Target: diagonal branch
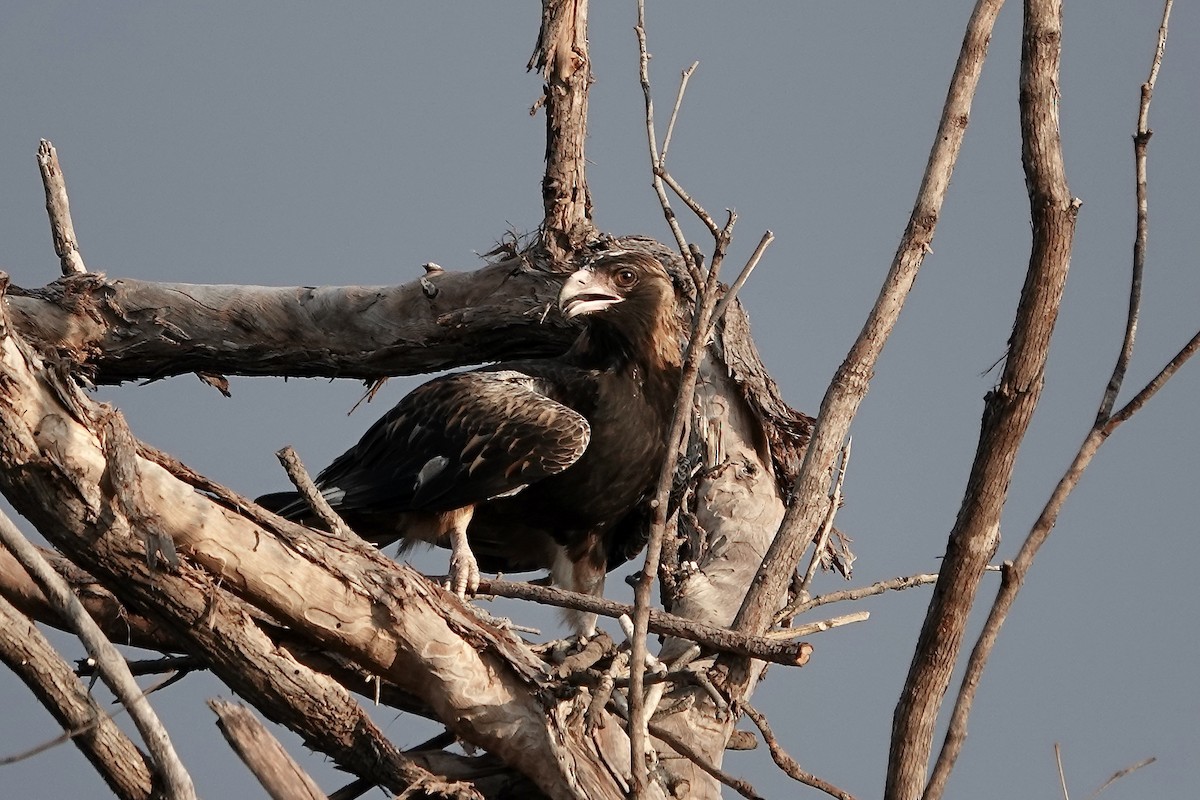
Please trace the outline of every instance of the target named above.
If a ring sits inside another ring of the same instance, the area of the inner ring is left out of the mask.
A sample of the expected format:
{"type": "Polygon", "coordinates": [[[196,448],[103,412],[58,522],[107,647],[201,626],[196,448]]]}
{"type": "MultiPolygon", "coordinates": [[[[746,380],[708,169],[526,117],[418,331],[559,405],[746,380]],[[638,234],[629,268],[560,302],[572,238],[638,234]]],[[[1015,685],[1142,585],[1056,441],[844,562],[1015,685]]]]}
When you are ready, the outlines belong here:
{"type": "Polygon", "coordinates": [[[128,711],[154,760],[154,772],[162,780],[164,793],[173,800],[193,800],[196,796],[191,778],[171,744],[170,738],[141,689],[129,673],[124,659],[91,618],[60,575],[52,569],[4,513],[0,512],[0,541],[35,579],[63,616],[68,619],[90,655],[95,661],[105,682],[128,711]]]}
{"type": "Polygon", "coordinates": [[[851,422],[868,389],[870,377],[932,241],[940,211],[969,118],[971,103],[987,51],[992,26],[1002,0],[980,0],[969,22],[928,163],[910,219],[878,297],[856,341],[834,377],[822,401],[819,417],[814,427],[794,489],[794,500],[740,608],[734,627],[746,631],[764,631],[780,605],[796,564],[815,536],[825,515],[832,465],[847,434],[851,422]]]}

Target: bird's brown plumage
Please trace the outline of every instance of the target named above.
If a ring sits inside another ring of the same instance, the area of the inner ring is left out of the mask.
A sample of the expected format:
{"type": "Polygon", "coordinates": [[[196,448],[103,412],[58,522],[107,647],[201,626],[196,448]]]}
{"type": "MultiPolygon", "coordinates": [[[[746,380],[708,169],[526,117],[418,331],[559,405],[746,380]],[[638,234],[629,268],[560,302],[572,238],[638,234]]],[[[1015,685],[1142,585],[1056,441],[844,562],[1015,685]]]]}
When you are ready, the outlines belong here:
{"type": "MultiPolygon", "coordinates": [[[[318,476],[316,483],[332,506],[361,535],[375,542],[424,540],[452,547],[451,581],[461,594],[478,586],[478,569],[513,572],[548,568],[556,584],[579,591],[601,593],[606,569],[629,559],[639,548],[630,542],[641,533],[629,514],[651,489],[665,454],[681,359],[674,287],[662,265],[645,255],[626,253],[606,256],[568,278],[559,299],[563,315],[584,321],[584,329],[569,351],[559,358],[508,362],[436,378],[412,391],[318,476]]],[[[309,509],[294,492],[264,496],[259,502],[290,518],[311,521],[309,509]]],[[[577,615],[571,620],[579,631],[590,633],[595,617],[577,615]]]]}

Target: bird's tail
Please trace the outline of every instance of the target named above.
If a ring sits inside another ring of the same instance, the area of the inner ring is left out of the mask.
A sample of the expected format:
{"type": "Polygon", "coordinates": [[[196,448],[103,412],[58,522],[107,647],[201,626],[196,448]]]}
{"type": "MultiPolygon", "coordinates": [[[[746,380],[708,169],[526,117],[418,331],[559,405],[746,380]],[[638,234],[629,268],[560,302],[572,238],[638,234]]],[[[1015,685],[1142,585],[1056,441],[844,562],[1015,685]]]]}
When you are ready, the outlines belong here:
{"type": "Polygon", "coordinates": [[[311,513],[307,503],[297,491],[282,491],[263,495],[254,500],[257,504],[285,518],[296,521],[300,521],[311,513]]]}

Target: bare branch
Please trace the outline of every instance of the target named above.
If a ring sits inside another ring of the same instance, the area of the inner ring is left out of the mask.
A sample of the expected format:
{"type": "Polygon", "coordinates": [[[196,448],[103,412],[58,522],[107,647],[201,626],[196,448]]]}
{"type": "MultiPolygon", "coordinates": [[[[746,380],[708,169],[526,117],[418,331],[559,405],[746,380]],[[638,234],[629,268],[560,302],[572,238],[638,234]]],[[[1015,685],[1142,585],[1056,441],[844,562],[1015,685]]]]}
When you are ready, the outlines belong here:
{"type": "Polygon", "coordinates": [[[807,636],[851,624],[868,620],[871,614],[866,611],[858,611],[825,620],[800,625],[793,628],[786,628],[770,630],[764,634],[765,638],[772,640],[792,639],[802,636],[807,636]]]}
{"type": "Polygon", "coordinates": [[[1059,742],[1054,742],[1054,753],[1063,796],[1063,800],[1070,800],[1061,754],[1061,748],[1059,742]]]}
{"type": "Polygon", "coordinates": [[[758,264],[767,247],[774,241],[773,231],[767,230],[760,239],[758,244],[736,279],[721,298],[713,312],[709,325],[708,336],[717,323],[723,319],[726,311],[748,279],[758,264]]]}
{"type": "Polygon", "coordinates": [[[246,707],[211,698],[207,703],[218,716],[218,726],[226,739],[253,773],[273,800],[325,800],[325,795],[306,772],[295,762],[278,741],[246,707]]]}
{"type": "MultiPolygon", "coordinates": [[[[1038,551],[1050,534],[1067,499],[1098,449],[1116,428],[1140,409],[1200,347],[1200,332],[1120,411],[1112,415],[1107,413],[1119,389],[1132,346],[1132,333],[1136,323],[1141,268],[1135,255],[1134,278],[1126,336],[1117,360],[1117,366],[1102,398],[1096,420],[1067,470],[1058,482],[1022,545],[1014,561],[1005,565],[999,590],[969,658],[942,747],[926,788],[926,797],[935,800],[940,797],[967,734],[967,724],[977,688],[997,637],[1038,551]]],[[[1139,238],[1144,237],[1143,186],[1139,185],[1139,238]]],[[[1159,36],[1165,36],[1166,16],[1159,36]]],[[[1168,1],[1165,14],[1171,9],[1168,1]]]]}
{"type": "Polygon", "coordinates": [[[79,248],[71,216],[65,180],[56,150],[50,141],[42,139],[38,148],[37,159],[45,191],[47,212],[49,217],[55,250],[60,259],[63,276],[81,275],[87,272],[79,248]]]}
{"type": "Polygon", "coordinates": [[[349,538],[355,535],[349,527],[333,509],[307,473],[299,456],[291,446],[286,446],[275,453],[296,488],[312,510],[324,523],[332,534],[341,538],[349,538]]]}
{"type": "Polygon", "coordinates": [[[1106,388],[1097,416],[1097,420],[1105,419],[1110,415],[1123,382],[1133,351],[1139,319],[1148,231],[1147,170],[1147,149],[1152,133],[1148,126],[1148,114],[1154,88],[1164,55],[1170,12],[1174,0],[1166,0],[1159,29],[1157,42],[1148,79],[1141,87],[1136,131],[1133,138],[1135,167],[1136,230],[1126,326],[1121,350],[1106,388]]]}
{"type": "MultiPolygon", "coordinates": [[[[31,621],[0,596],[0,659],[18,675],[66,731],[62,738],[70,738],[94,766],[115,795],[126,800],[147,800],[153,796],[153,779],[149,760],[125,734],[74,675],[70,667],[31,621]]],[[[3,758],[0,764],[11,763],[10,758],[3,758]]]]}
{"type": "Polygon", "coordinates": [[[1149,757],[1116,772],[1090,795],[1088,800],[1092,800],[1106,790],[1117,781],[1142,768],[1155,763],[1157,757],[1149,757]]]}
{"type": "Polygon", "coordinates": [[[806,771],[782,748],[770,727],[766,716],[744,701],[739,708],[751,719],[761,732],[775,763],[792,779],[821,791],[840,800],[856,800],[851,794],[825,781],[806,771]]]}
{"type": "MultiPolygon", "coordinates": [[[[644,0],[638,0],[637,22],[635,30],[639,45],[639,77],[644,97],[646,120],[646,127],[652,175],[652,184],[660,203],[666,221],[676,241],[679,250],[695,286],[699,288],[703,282],[698,261],[687,241],[664,188],[662,178],[659,173],[662,163],[662,158],[659,153],[654,120],[654,110],[648,70],[650,57],[646,42],[644,0]]],[[[680,98],[683,94],[681,85],[680,98]]]]}
{"type": "Polygon", "coordinates": [[[659,166],[665,166],[668,151],[673,135],[675,125],[689,79],[699,64],[699,61],[695,61],[687,69],[683,70],[675,102],[672,110],[658,163],[659,166]]]}
{"type": "Polygon", "coordinates": [[[62,578],[50,566],[20,532],[5,513],[0,512],[0,541],[40,585],[48,598],[56,605],[61,615],[69,621],[90,655],[97,663],[104,681],[128,710],[154,760],[154,771],[162,779],[164,791],[173,800],[194,800],[196,795],[190,776],[174,750],[169,736],[142,691],[128,671],[123,657],[107,639],[62,578]]]}
{"type": "Polygon", "coordinates": [[[708,774],[750,800],[764,800],[748,781],[730,774],[715,766],[686,742],[672,732],[661,726],[652,723],[648,726],[650,733],[664,742],[683,756],[698,766],[708,774]]]}
{"type": "Polygon", "coordinates": [[[719,272],[732,235],[736,214],[730,210],[726,227],[717,233],[713,257],[693,315],[691,333],[684,356],[680,385],[669,434],[667,456],[660,471],[652,506],[653,512],[643,568],[635,587],[634,635],[631,644],[630,716],[629,729],[635,799],[646,789],[647,775],[644,755],[649,745],[645,738],[648,715],[643,692],[643,680],[652,586],[657,576],[665,532],[670,493],[680,449],[695,400],[695,391],[701,363],[706,353],[713,312],[717,301],[719,272]]]}
{"type": "Polygon", "coordinates": [[[940,211],[968,121],[971,103],[987,51],[994,20],[1003,0],[980,0],[971,18],[918,195],[905,232],[878,297],[858,337],[827,390],[794,489],[793,501],[737,616],[735,628],[745,631],[764,630],[781,605],[784,593],[802,553],[811,544],[824,517],[832,465],[866,391],[876,363],[932,241],[940,211]]]}
{"type": "MultiPolygon", "coordinates": [[[[785,646],[780,642],[765,636],[750,636],[685,618],[656,609],[649,609],[648,630],[657,634],[677,637],[696,642],[717,651],[734,653],[789,666],[803,666],[807,661],[807,653],[812,647],[802,643],[789,643],[785,646]]],[[[480,584],[479,593],[532,601],[562,608],[568,608],[609,617],[616,619],[624,615],[633,616],[636,607],[596,596],[549,587],[497,579],[491,580],[483,579],[480,584]]],[[[787,629],[784,633],[791,639],[810,633],[787,629]]]]}
{"type": "MultiPolygon", "coordinates": [[[[823,605],[840,602],[857,600],[891,591],[897,591],[935,583],[938,578],[938,573],[920,573],[915,575],[899,577],[874,583],[867,586],[833,592],[817,596],[805,602],[799,602],[799,598],[776,615],[775,622],[777,623],[823,605]]],[[[988,566],[987,571],[1000,571],[1001,566],[988,566]]]]}

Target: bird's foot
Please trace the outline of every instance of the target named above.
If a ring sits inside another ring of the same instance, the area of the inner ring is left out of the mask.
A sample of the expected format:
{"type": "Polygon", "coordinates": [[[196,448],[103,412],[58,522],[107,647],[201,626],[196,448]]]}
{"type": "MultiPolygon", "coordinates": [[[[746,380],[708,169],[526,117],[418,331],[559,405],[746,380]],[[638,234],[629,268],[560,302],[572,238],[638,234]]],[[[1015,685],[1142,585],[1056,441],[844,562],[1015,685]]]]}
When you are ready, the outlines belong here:
{"type": "Polygon", "coordinates": [[[448,580],[445,588],[452,591],[464,600],[468,594],[473,595],[477,592],[480,584],[480,573],[476,559],[469,549],[459,549],[452,553],[448,580]]]}

